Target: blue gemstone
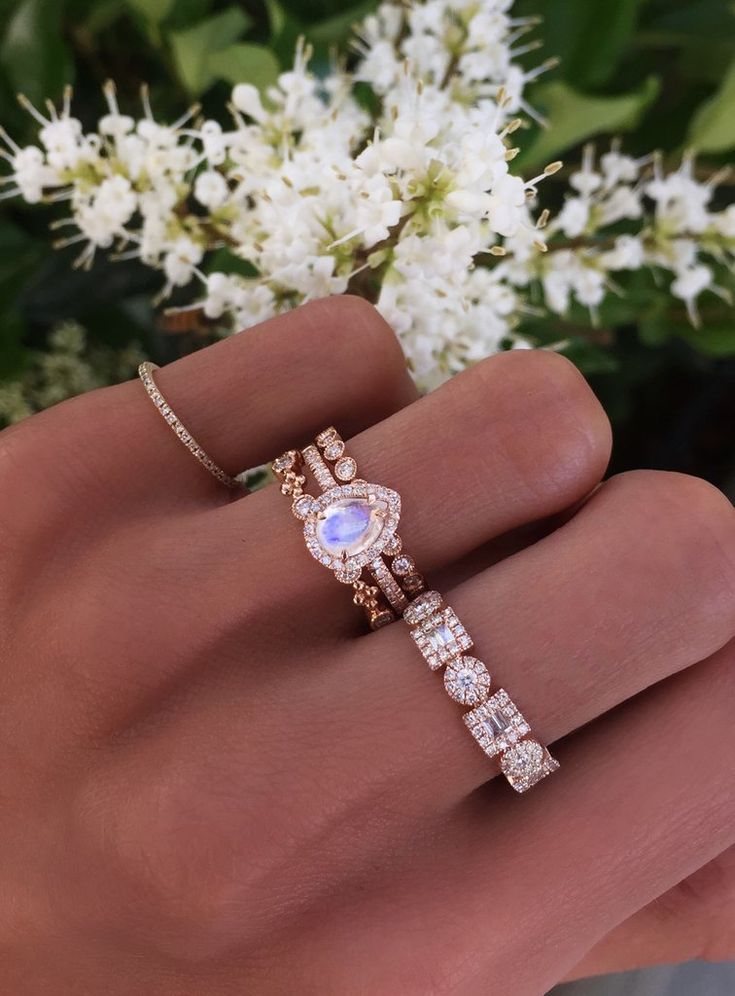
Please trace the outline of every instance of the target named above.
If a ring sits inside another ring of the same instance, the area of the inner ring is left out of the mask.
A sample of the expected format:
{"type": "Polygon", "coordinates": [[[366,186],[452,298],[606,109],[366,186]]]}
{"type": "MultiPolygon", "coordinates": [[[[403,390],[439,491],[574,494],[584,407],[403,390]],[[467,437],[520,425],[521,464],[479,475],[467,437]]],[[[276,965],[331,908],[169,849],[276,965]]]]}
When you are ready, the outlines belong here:
{"type": "Polygon", "coordinates": [[[320,545],[327,555],[341,559],[355,556],[368,550],[379,538],[384,528],[385,504],[381,502],[370,503],[367,499],[360,498],[338,500],[326,508],[317,525],[317,537],[320,545]]]}
{"type": "Polygon", "coordinates": [[[321,531],[321,536],[328,545],[333,546],[347,547],[360,539],[369,527],[371,519],[371,509],[364,501],[353,501],[348,504],[335,508],[331,514],[328,513],[321,531]]]}

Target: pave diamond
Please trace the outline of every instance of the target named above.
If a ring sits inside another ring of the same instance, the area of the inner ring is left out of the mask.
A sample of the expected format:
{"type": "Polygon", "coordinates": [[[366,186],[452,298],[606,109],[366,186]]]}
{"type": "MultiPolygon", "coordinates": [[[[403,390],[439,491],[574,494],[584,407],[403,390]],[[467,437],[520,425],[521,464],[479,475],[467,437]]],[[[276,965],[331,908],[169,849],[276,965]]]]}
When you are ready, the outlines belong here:
{"type": "Polygon", "coordinates": [[[408,603],[406,596],[386,565],[381,556],[369,565],[369,569],[375,580],[391,605],[400,615],[408,603]]]}
{"type": "Polygon", "coordinates": [[[482,702],[487,698],[491,684],[491,678],[484,664],[476,658],[468,656],[463,656],[448,665],[444,675],[445,688],[450,697],[462,705],[475,706],[482,702]]]}
{"type": "Polygon", "coordinates": [[[403,615],[404,620],[410,625],[416,625],[436,612],[442,606],[442,597],[437,591],[428,591],[416,597],[406,609],[403,615]]]}
{"type": "Polygon", "coordinates": [[[552,756],[547,749],[535,740],[524,740],[504,752],[500,762],[501,770],[515,790],[520,793],[527,791],[541,780],[558,769],[560,765],[552,756]]]}
{"type": "Polygon", "coordinates": [[[335,575],[338,580],[346,584],[352,584],[359,579],[362,573],[362,568],[348,562],[348,563],[335,569],[335,575]]]}
{"type": "Polygon", "coordinates": [[[465,715],[464,722],[485,753],[492,758],[506,750],[531,731],[530,727],[518,709],[504,690],[500,690],[484,703],[465,715]]]}
{"type": "Polygon", "coordinates": [[[473,644],[471,639],[451,607],[445,609],[431,616],[411,631],[411,635],[432,670],[436,670],[461,655],[463,651],[471,649],[473,644]]]}

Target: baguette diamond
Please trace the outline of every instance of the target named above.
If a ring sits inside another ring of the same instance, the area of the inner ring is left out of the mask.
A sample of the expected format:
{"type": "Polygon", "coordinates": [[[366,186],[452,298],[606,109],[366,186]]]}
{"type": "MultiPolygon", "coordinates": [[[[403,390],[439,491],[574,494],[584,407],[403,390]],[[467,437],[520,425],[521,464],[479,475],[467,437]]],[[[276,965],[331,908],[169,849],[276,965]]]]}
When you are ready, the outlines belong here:
{"type": "Polygon", "coordinates": [[[530,732],[530,726],[505,691],[501,689],[486,702],[464,716],[465,723],[475,739],[487,755],[492,758],[506,750],[530,732]]]}
{"type": "Polygon", "coordinates": [[[411,635],[432,670],[437,670],[459,656],[465,651],[472,648],[472,641],[459,619],[451,608],[445,608],[429,617],[415,629],[411,630],[411,635]]]}

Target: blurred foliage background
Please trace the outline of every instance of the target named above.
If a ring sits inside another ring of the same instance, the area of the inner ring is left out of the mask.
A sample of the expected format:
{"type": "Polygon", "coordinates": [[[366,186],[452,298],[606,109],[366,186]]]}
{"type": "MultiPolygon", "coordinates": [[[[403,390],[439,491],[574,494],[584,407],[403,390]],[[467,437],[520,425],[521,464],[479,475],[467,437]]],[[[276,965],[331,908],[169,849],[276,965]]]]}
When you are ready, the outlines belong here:
{"type": "MultiPolygon", "coordinates": [[[[22,91],[36,104],[60,97],[65,82],[75,84],[75,113],[90,127],[102,111],[101,85],[109,76],[116,80],[122,109],[137,110],[140,84],[148,82],[157,116],[172,120],[196,99],[211,116],[221,117],[232,83],[246,80],[265,87],[290,63],[296,38],[304,34],[315,46],[317,64],[328,65],[330,51],[346,45],[352,24],[375,6],[375,0],[347,4],[337,0],[0,0],[0,121],[19,142],[32,141],[35,129],[15,98],[22,91]]],[[[685,148],[696,147],[704,173],[725,164],[735,151],[735,0],[516,0],[515,12],[545,18],[537,32],[545,47],[528,61],[558,55],[562,63],[529,90],[530,100],[552,123],[547,131],[535,128],[523,136],[523,168],[556,158],[577,162],[583,142],[622,135],[626,150],[640,155],[659,147],[674,164],[685,148]]],[[[616,433],[615,470],[647,465],[696,473],[735,490],[735,312],[713,298],[703,310],[704,329],[695,331],[667,292],[657,292],[646,277],[639,292],[606,305],[596,330],[583,313],[537,331],[542,339],[569,339],[568,354],[585,372],[610,414],[616,433]]],[[[164,362],[205,343],[196,330],[177,325],[153,310],[152,299],[161,284],[156,274],[136,264],[98,260],[90,274],[71,270],[73,251],[49,251],[50,209],[5,201],[0,218],[0,419],[12,417],[31,395],[35,405],[49,404],[70,393],[130,376],[141,354],[164,362]]],[[[561,195],[563,173],[544,184],[551,208],[561,195]]],[[[728,180],[720,195],[731,200],[735,181],[728,180]]]]}

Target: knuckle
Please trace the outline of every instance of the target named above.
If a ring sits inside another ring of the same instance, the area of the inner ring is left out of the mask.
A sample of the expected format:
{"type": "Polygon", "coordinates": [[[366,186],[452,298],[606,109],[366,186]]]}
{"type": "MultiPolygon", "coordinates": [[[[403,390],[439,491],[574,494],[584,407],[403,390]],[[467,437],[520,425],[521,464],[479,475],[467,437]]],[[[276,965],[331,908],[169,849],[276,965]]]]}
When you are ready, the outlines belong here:
{"type": "Polygon", "coordinates": [[[483,409],[490,398],[495,416],[490,426],[485,415],[480,430],[486,434],[491,431],[494,439],[502,446],[529,490],[557,502],[561,493],[573,501],[600,481],[607,465],[611,449],[611,428],[603,408],[575,366],[565,358],[554,353],[537,350],[519,350],[500,354],[480,364],[469,372],[465,388],[468,392],[465,407],[483,409]]]}
{"type": "Polygon", "coordinates": [[[341,295],[319,300],[306,305],[303,311],[316,326],[337,367],[342,366],[348,369],[357,369],[365,384],[383,392],[397,384],[405,389],[408,380],[406,360],[396,334],[374,306],[364,299],[353,295],[341,295]]]}
{"type": "Polygon", "coordinates": [[[636,470],[621,474],[610,483],[624,488],[629,499],[634,499],[649,517],[653,506],[659,511],[656,519],[661,529],[678,535],[691,536],[697,539],[705,539],[709,536],[726,549],[731,548],[735,542],[735,509],[725,495],[709,482],[689,475],[665,471],[636,470]]]}
{"type": "Polygon", "coordinates": [[[695,585],[703,602],[707,601],[713,616],[721,619],[727,628],[723,635],[727,638],[735,632],[735,508],[724,494],[705,480],[684,474],[662,471],[631,471],[612,479],[605,487],[622,493],[633,529],[642,537],[647,536],[660,548],[670,551],[671,566],[687,576],[690,585],[695,585]]]}
{"type": "Polygon", "coordinates": [[[49,479],[57,480],[60,475],[58,449],[50,429],[51,414],[44,412],[0,433],[0,489],[3,497],[0,516],[0,535],[4,547],[27,541],[30,534],[46,528],[67,511],[57,487],[49,488],[49,479]]]}

